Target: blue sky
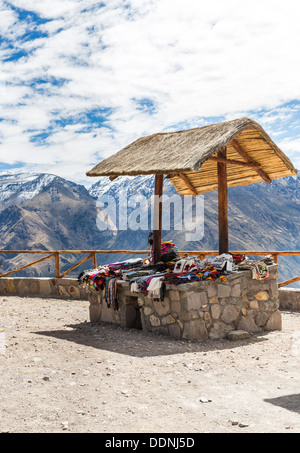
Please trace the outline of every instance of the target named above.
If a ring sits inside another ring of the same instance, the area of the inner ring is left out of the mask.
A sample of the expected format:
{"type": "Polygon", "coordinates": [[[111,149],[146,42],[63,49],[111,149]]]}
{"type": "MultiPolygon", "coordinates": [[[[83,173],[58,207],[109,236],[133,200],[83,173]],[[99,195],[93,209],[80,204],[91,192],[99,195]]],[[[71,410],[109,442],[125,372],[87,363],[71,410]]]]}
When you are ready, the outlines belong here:
{"type": "Polygon", "coordinates": [[[300,169],[300,61],[298,57],[300,41],[299,2],[295,0],[254,0],[250,3],[238,0],[125,0],[94,1],[90,0],[13,0],[0,2],[0,170],[19,168],[25,171],[40,171],[53,173],[78,182],[96,182],[85,177],[85,172],[102,159],[117,151],[139,137],[157,132],[201,126],[210,123],[247,116],[259,122],[283,151],[290,157],[296,167],[300,169]]]}

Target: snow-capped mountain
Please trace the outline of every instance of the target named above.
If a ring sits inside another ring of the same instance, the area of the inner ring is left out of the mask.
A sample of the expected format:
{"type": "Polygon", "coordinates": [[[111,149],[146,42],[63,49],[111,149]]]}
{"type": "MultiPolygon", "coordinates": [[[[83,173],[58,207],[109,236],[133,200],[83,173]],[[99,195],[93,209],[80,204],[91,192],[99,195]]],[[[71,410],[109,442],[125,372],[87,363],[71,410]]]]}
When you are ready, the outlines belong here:
{"type": "MultiPolygon", "coordinates": [[[[149,201],[154,189],[154,176],[120,177],[111,182],[108,178],[97,178],[92,186],[88,189],[80,185],[51,174],[33,174],[17,172],[1,172],[0,177],[0,249],[39,249],[52,250],[75,249],[122,250],[147,249],[147,239],[151,226],[147,229],[132,229],[100,231],[97,225],[97,199],[102,195],[112,195],[116,200],[121,192],[125,193],[127,198],[142,195],[146,198],[145,209],[149,207],[149,201]]],[[[298,176],[275,180],[269,185],[263,182],[247,186],[229,188],[229,237],[231,250],[300,250],[300,177],[298,176]]],[[[185,230],[168,229],[162,232],[163,240],[173,240],[180,250],[218,250],[218,233],[217,192],[211,192],[204,195],[204,218],[199,218],[198,222],[204,222],[204,235],[193,241],[187,241],[185,230]]],[[[299,264],[300,260],[294,257],[279,257],[281,280],[287,279],[300,274],[299,264]]],[[[170,195],[177,193],[171,183],[165,177],[163,194],[170,195]]],[[[98,257],[102,263],[125,258],[120,256],[102,255],[98,257]]],[[[1,255],[2,269],[13,264],[6,261],[1,255]]],[[[69,264],[74,258],[69,257],[69,264]]]]}
{"type": "Polygon", "coordinates": [[[0,172],[0,210],[11,205],[22,204],[31,199],[40,193],[54,181],[59,181],[66,187],[83,187],[52,174],[42,173],[30,173],[10,170],[0,172]]]}
{"type": "MultiPolygon", "coordinates": [[[[9,190],[4,186],[3,193],[4,205],[0,213],[0,250],[77,250],[96,249],[100,247],[99,240],[99,233],[96,223],[97,212],[94,199],[90,196],[86,188],[82,186],[53,175],[29,175],[24,174],[14,180],[9,186],[9,190]]],[[[19,254],[15,256],[6,254],[2,254],[0,258],[2,272],[8,271],[34,261],[35,256],[19,254]]],[[[35,267],[31,267],[16,275],[20,276],[55,276],[54,259],[42,263],[35,267]]],[[[70,267],[77,260],[81,259],[81,255],[63,254],[61,258],[61,265],[62,271],[70,267]]],[[[105,232],[100,238],[105,239],[105,232]]]]}
{"type": "Polygon", "coordinates": [[[13,171],[4,171],[0,173],[0,184],[1,188],[0,195],[0,202],[2,206],[7,206],[11,204],[20,204],[32,198],[36,195],[54,179],[56,175],[44,174],[32,174],[13,171]]]}
{"type": "Polygon", "coordinates": [[[89,192],[94,198],[98,198],[100,196],[104,194],[112,195],[117,197],[121,191],[126,191],[128,196],[138,195],[142,194],[148,198],[153,194],[154,182],[154,175],[142,175],[136,177],[122,176],[112,181],[107,177],[99,178],[95,184],[90,187],[89,192]]]}

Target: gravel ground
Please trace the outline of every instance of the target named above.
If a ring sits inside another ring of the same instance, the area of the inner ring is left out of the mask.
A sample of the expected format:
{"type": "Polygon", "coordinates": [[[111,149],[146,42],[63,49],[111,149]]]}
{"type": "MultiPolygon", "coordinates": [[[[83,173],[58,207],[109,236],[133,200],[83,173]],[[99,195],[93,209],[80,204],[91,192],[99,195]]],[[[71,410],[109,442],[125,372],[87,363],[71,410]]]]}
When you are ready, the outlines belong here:
{"type": "Polygon", "coordinates": [[[244,433],[300,433],[300,313],[283,312],[283,330],[253,335],[247,340],[233,342],[229,340],[193,342],[175,340],[154,334],[106,324],[90,325],[87,302],[32,298],[0,297],[0,432],[19,433],[244,433]]]}

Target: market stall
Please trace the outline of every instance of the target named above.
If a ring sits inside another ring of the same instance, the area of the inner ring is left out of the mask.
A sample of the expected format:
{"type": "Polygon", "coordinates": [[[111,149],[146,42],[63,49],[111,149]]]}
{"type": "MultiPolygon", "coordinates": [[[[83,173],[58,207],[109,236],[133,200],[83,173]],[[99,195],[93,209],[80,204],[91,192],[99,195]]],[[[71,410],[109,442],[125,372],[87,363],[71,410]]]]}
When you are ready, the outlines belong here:
{"type": "Polygon", "coordinates": [[[147,330],[157,330],[178,338],[196,339],[207,338],[223,338],[229,331],[243,328],[248,331],[280,329],[281,319],[278,309],[277,268],[268,257],[259,262],[249,261],[247,257],[229,254],[228,213],[227,188],[233,186],[250,184],[261,181],[268,183],[277,178],[297,174],[291,162],[257,123],[247,118],[240,119],[182,131],[156,134],[140,138],[117,153],[102,161],[86,174],[90,176],[108,176],[112,180],[122,175],[155,174],[155,228],[153,232],[152,254],[145,260],[130,260],[86,271],[79,276],[80,283],[86,286],[90,294],[90,313],[91,321],[101,320],[119,323],[127,327],[140,327],[147,330]],[[203,256],[177,256],[175,244],[161,242],[161,231],[163,180],[165,174],[180,195],[196,195],[218,189],[219,235],[219,256],[210,259],[203,256]],[[174,253],[172,259],[164,259],[165,253],[170,251],[174,253]]]}

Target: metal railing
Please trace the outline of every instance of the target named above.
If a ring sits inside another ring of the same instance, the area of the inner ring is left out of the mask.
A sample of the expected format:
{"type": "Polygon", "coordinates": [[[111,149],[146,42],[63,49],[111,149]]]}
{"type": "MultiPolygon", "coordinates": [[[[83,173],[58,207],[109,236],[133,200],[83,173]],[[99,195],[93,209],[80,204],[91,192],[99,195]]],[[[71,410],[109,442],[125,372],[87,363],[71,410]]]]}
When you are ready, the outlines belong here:
{"type": "MultiPolygon", "coordinates": [[[[150,250],[58,250],[54,251],[36,250],[0,250],[0,254],[33,254],[48,255],[13,270],[0,274],[0,277],[4,277],[13,274],[52,258],[55,258],[55,274],[56,278],[62,278],[64,277],[76,268],[91,258],[92,262],[93,268],[97,268],[97,255],[119,254],[128,255],[148,255],[150,250]],[[86,254],[86,256],[71,267],[62,273],[61,272],[61,262],[60,257],[64,254],[86,254]]],[[[271,255],[275,263],[278,264],[278,256],[300,256],[300,251],[231,251],[232,254],[243,254],[249,256],[262,256],[271,255]]],[[[181,256],[186,254],[199,256],[202,255],[218,255],[219,251],[201,251],[178,251],[181,256]]],[[[279,287],[281,287],[300,281],[300,276],[295,277],[278,284],[279,287]]]]}

